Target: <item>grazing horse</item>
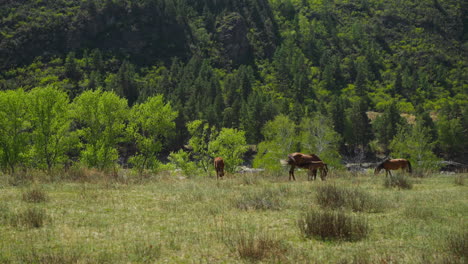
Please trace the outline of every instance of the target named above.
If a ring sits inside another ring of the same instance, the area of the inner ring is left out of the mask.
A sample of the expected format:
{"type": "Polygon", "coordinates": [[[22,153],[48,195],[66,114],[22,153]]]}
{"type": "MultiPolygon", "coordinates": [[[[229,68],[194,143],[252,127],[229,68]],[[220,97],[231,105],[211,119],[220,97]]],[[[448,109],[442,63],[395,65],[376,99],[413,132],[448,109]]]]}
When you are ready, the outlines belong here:
{"type": "Polygon", "coordinates": [[[374,174],[376,175],[383,169],[387,170],[386,171],[386,175],[387,177],[389,173],[391,177],[392,175],[390,170],[395,170],[402,169],[402,170],[406,169],[410,174],[412,171],[411,164],[409,160],[403,159],[387,159],[378,165],[375,169],[374,174]]]}
{"type": "Polygon", "coordinates": [[[308,154],[298,153],[297,152],[288,155],[287,163],[291,166],[289,173],[289,180],[296,180],[294,173],[294,171],[295,167],[307,169],[309,169],[312,174],[316,177],[317,169],[313,168],[309,168],[312,161],[322,161],[317,155],[313,154],[307,155],[308,154]]]}
{"type": "Polygon", "coordinates": [[[309,171],[308,172],[308,180],[315,180],[316,178],[316,173],[314,174],[312,174],[313,170],[320,170],[320,178],[324,181],[326,177],[328,172],[328,168],[327,164],[322,161],[311,161],[308,166],[309,171]]]}
{"type": "Polygon", "coordinates": [[[220,178],[222,178],[224,175],[224,165],[225,167],[224,160],[220,157],[216,157],[214,160],[214,166],[216,171],[217,179],[220,178]]]}

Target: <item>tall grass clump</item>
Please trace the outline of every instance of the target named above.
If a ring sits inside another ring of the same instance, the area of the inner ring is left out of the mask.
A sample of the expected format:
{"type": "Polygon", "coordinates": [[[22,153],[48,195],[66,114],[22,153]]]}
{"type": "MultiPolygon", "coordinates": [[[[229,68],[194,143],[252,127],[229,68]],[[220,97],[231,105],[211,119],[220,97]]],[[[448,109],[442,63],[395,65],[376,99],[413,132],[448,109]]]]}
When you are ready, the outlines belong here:
{"type": "Polygon", "coordinates": [[[337,209],[342,208],[348,208],[354,211],[376,212],[380,212],[385,208],[383,200],[378,199],[367,192],[359,189],[353,188],[349,188],[341,187],[334,185],[324,185],[318,187],[316,196],[318,204],[325,208],[337,209]]]}
{"type": "Polygon", "coordinates": [[[231,251],[237,253],[241,259],[253,262],[260,261],[266,259],[270,259],[277,260],[274,262],[280,262],[284,259],[287,249],[285,245],[281,241],[270,234],[262,231],[230,230],[228,231],[224,230],[223,235],[223,242],[231,251]]]}
{"type": "Polygon", "coordinates": [[[392,175],[385,177],[384,186],[384,187],[389,188],[398,187],[396,188],[403,189],[412,189],[413,185],[410,179],[406,176],[402,174],[397,174],[392,176],[392,175]]]}
{"type": "Polygon", "coordinates": [[[22,197],[23,201],[33,203],[37,203],[46,202],[48,199],[48,197],[46,193],[41,189],[37,187],[33,187],[35,188],[30,189],[23,193],[22,197]]]}
{"type": "Polygon", "coordinates": [[[307,213],[300,219],[298,221],[298,225],[303,235],[307,238],[317,238],[323,240],[333,240],[356,241],[363,239],[369,234],[370,228],[366,219],[362,217],[345,214],[343,211],[318,211],[314,210],[307,213]]]}
{"type": "Polygon", "coordinates": [[[468,231],[463,231],[465,232],[457,233],[452,233],[447,236],[446,240],[446,244],[447,250],[456,256],[465,259],[463,260],[468,260],[468,231]]]}
{"type": "Polygon", "coordinates": [[[463,175],[456,175],[454,179],[454,182],[456,185],[463,186],[465,185],[465,176],[463,175]]]}
{"type": "Polygon", "coordinates": [[[11,225],[15,227],[24,226],[24,227],[33,228],[39,228],[43,226],[45,222],[47,217],[45,209],[33,207],[34,208],[28,208],[25,210],[16,214],[12,214],[10,220],[11,225]]]}
{"type": "Polygon", "coordinates": [[[280,210],[282,205],[281,197],[281,193],[277,190],[267,189],[262,190],[264,191],[250,192],[246,193],[236,200],[234,200],[235,207],[242,210],[280,210]]]}

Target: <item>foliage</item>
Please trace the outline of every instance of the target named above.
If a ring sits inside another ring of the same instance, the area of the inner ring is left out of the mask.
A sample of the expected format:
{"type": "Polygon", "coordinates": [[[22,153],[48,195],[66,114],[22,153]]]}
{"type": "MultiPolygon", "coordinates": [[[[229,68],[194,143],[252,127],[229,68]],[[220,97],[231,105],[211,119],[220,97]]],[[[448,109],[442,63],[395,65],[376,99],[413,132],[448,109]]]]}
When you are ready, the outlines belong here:
{"type": "Polygon", "coordinates": [[[26,160],[26,152],[28,148],[28,143],[29,132],[31,125],[27,117],[28,112],[27,103],[27,94],[22,90],[18,90],[14,91],[0,91],[0,157],[1,167],[13,173],[15,172],[15,167],[26,160]]]}
{"type": "Polygon", "coordinates": [[[246,145],[245,132],[230,128],[223,128],[214,140],[210,141],[208,147],[210,153],[213,153],[212,157],[222,157],[225,162],[225,169],[229,172],[235,172],[237,167],[243,163],[243,155],[247,150],[248,146],[246,145]]]}
{"type": "Polygon", "coordinates": [[[317,155],[326,163],[334,167],[341,167],[339,148],[340,137],[338,133],[334,131],[330,124],[330,120],[320,114],[316,113],[309,118],[302,118],[300,126],[300,132],[299,139],[301,147],[301,151],[304,153],[312,153],[317,155]]]}
{"type": "Polygon", "coordinates": [[[390,144],[389,148],[393,157],[399,157],[407,159],[418,168],[433,170],[440,168],[439,160],[432,151],[434,144],[430,140],[429,130],[423,127],[421,123],[418,123],[409,128],[401,128],[390,144]]]}
{"type": "Polygon", "coordinates": [[[105,169],[114,166],[114,162],[118,159],[117,144],[123,140],[125,123],[128,117],[128,108],[126,100],[111,92],[105,92],[97,90],[95,91],[87,91],[83,93],[75,99],[72,105],[72,116],[79,128],[77,131],[79,136],[83,138],[82,144],[84,149],[80,152],[81,161],[91,167],[95,167],[101,169],[105,169]]]}
{"type": "Polygon", "coordinates": [[[175,165],[175,167],[181,170],[183,174],[189,177],[193,177],[193,176],[197,175],[198,169],[197,164],[191,161],[190,160],[189,153],[182,150],[177,151],[179,152],[171,152],[168,158],[171,163],[175,165]]]}
{"type": "Polygon", "coordinates": [[[31,121],[32,131],[31,135],[33,144],[30,153],[32,163],[37,164],[33,167],[45,168],[49,171],[58,164],[63,164],[67,161],[66,153],[71,147],[70,125],[71,121],[69,107],[69,102],[67,94],[51,86],[44,88],[35,88],[28,94],[29,116],[29,120],[31,121]]]}
{"type": "Polygon", "coordinates": [[[400,115],[400,113],[394,101],[387,106],[385,110],[381,116],[377,117],[373,124],[373,127],[375,131],[376,137],[378,141],[382,146],[385,152],[387,152],[389,148],[390,143],[397,134],[399,129],[405,124],[404,120],[400,115]]]}
{"type": "Polygon", "coordinates": [[[258,145],[258,153],[253,162],[254,167],[259,167],[277,171],[281,169],[280,159],[285,159],[289,153],[294,152],[297,146],[297,142],[294,122],[284,115],[277,115],[275,119],[266,123],[262,130],[265,140],[258,145]]]}
{"type": "Polygon", "coordinates": [[[130,111],[129,123],[127,129],[129,135],[133,142],[135,142],[138,152],[131,160],[132,164],[141,172],[145,169],[154,167],[157,162],[156,156],[163,148],[163,146],[173,134],[175,129],[175,125],[174,121],[178,113],[172,110],[170,103],[164,103],[162,94],[147,99],[144,103],[134,105],[130,111]]]}
{"type": "Polygon", "coordinates": [[[205,121],[200,120],[196,120],[186,124],[191,137],[189,141],[189,145],[192,150],[192,155],[199,167],[203,169],[205,173],[208,173],[210,167],[212,162],[211,162],[213,158],[210,151],[209,146],[210,142],[214,140],[217,137],[218,133],[215,127],[210,125],[205,121]]]}
{"type": "MultiPolygon", "coordinates": [[[[99,89],[115,93],[126,100],[130,107],[160,93],[179,114],[175,120],[175,136],[167,139],[161,153],[179,150],[191,137],[186,124],[195,120],[205,120],[212,126],[244,130],[248,144],[258,144],[265,139],[261,128],[279,114],[287,116],[297,124],[312,113],[319,112],[332,118],[331,126],[341,137],[339,154],[349,160],[361,160],[383,153],[388,154],[388,145],[399,130],[397,123],[403,125],[396,112],[407,115],[425,112],[437,123],[437,134],[430,132],[433,140],[438,137],[434,150],[436,155],[449,159],[466,160],[467,124],[467,85],[466,4],[462,1],[449,0],[393,1],[388,0],[336,1],[260,0],[197,1],[181,0],[101,1],[58,0],[54,1],[6,1],[0,10],[0,90],[26,90],[51,86],[68,94],[70,101],[87,91],[99,89]],[[369,144],[375,138],[378,145],[369,150],[369,144]],[[374,130],[370,130],[370,119],[374,130]]],[[[27,162],[27,155],[11,155],[2,150],[0,156],[10,155],[11,162],[2,161],[2,168],[11,168],[27,162]]],[[[120,153],[132,153],[133,144],[127,144],[120,153]]],[[[126,154],[120,157],[124,163],[128,158],[126,154]]],[[[73,149],[70,159],[76,159],[73,149]]],[[[30,130],[25,129],[20,138],[30,130]]]]}

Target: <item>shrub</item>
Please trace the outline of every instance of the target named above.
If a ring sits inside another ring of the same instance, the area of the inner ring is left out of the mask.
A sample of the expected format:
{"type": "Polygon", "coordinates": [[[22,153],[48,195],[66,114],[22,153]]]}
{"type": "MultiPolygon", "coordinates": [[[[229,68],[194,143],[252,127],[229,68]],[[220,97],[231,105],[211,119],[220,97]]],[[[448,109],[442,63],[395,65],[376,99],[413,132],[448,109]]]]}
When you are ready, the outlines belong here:
{"type": "Polygon", "coordinates": [[[254,262],[256,261],[260,261],[266,258],[276,259],[278,263],[283,259],[287,249],[282,242],[268,233],[257,231],[253,231],[223,230],[223,241],[230,250],[237,253],[242,259],[254,262]]]}
{"type": "Polygon", "coordinates": [[[362,190],[349,188],[339,187],[335,185],[325,185],[317,187],[317,195],[316,195],[318,203],[323,207],[327,207],[332,209],[345,208],[349,208],[355,211],[378,212],[382,211],[385,206],[384,205],[382,200],[379,200],[369,194],[369,193],[362,190]]]}
{"type": "Polygon", "coordinates": [[[24,193],[23,193],[22,197],[23,201],[27,202],[36,203],[44,202],[48,200],[48,196],[47,195],[44,191],[37,187],[34,188],[29,190],[24,193]]]}
{"type": "Polygon", "coordinates": [[[13,214],[11,217],[10,221],[12,226],[16,227],[20,226],[24,226],[30,228],[39,228],[43,226],[45,222],[46,216],[46,214],[45,209],[39,208],[29,208],[24,211],[17,214],[13,214]]]}
{"type": "Polygon", "coordinates": [[[386,177],[384,182],[384,186],[387,188],[390,188],[397,187],[400,189],[412,189],[413,185],[409,178],[404,175],[400,174],[395,174],[397,175],[391,175],[386,177]]]}
{"type": "Polygon", "coordinates": [[[335,240],[356,241],[365,238],[369,232],[369,226],[366,219],[356,216],[348,215],[341,211],[311,211],[306,214],[298,221],[298,225],[302,233],[308,238],[318,238],[322,240],[330,240],[337,239],[335,240]]]}

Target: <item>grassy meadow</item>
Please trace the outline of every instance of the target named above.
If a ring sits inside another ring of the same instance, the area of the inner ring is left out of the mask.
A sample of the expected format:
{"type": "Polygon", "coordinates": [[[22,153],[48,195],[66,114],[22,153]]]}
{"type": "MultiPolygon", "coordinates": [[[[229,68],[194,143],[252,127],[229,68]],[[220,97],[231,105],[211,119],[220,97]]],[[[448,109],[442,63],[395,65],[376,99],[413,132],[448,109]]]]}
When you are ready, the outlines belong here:
{"type": "Polygon", "coordinates": [[[247,262],[276,263],[463,263],[467,260],[468,218],[468,190],[466,184],[466,174],[432,174],[420,179],[399,175],[408,185],[392,185],[385,181],[385,173],[375,176],[371,172],[359,174],[331,171],[326,181],[307,181],[305,171],[296,172],[297,182],[287,182],[287,171],[278,177],[267,173],[228,174],[225,179],[217,181],[213,176],[185,178],[171,173],[162,173],[141,178],[125,170],[109,175],[93,171],[81,171],[79,175],[58,180],[40,173],[18,176],[0,175],[0,263],[224,263],[247,262]]]}

